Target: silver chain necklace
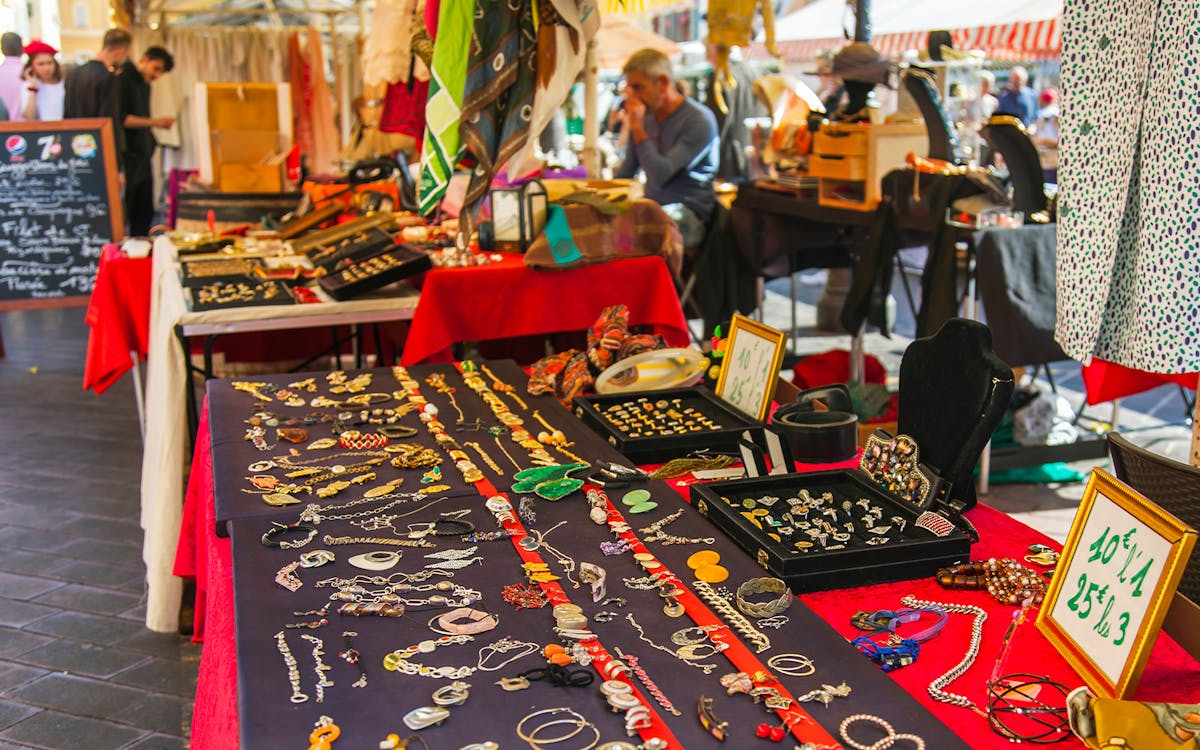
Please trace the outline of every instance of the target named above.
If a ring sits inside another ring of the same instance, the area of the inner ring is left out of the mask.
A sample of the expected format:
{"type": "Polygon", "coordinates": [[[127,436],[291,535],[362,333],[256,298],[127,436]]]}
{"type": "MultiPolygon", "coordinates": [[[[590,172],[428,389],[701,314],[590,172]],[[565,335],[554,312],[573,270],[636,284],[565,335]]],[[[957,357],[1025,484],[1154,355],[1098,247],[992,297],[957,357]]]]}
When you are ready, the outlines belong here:
{"type": "Polygon", "coordinates": [[[939,608],[949,613],[974,615],[968,649],[962,660],[948,671],[930,683],[927,690],[931,697],[938,701],[970,709],[983,716],[987,714],[979,709],[970,698],[960,694],[947,692],[943,689],[963,674],[974,664],[981,645],[983,624],[987,617],[987,613],[983,608],[972,605],[926,601],[910,595],[903,598],[901,602],[904,606],[917,609],[939,608]]]}

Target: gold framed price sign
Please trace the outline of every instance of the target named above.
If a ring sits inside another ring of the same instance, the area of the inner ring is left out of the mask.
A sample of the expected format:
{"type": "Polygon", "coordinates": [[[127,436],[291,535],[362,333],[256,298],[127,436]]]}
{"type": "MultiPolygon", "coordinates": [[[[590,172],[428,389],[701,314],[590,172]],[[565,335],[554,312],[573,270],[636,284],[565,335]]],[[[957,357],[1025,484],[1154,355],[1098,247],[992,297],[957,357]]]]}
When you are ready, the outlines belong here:
{"type": "Polygon", "coordinates": [[[1196,531],[1101,469],[1093,469],[1037,622],[1038,627],[1097,694],[1121,698],[1134,691],[1196,540],[1196,531]]]}

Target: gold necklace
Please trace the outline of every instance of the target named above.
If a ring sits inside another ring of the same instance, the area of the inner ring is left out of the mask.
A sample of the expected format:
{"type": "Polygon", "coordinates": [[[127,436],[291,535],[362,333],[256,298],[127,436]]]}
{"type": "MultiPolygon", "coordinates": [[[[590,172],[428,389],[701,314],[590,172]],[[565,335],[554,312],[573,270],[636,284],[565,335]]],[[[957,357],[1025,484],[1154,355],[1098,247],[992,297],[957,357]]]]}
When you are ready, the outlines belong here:
{"type": "Polygon", "coordinates": [[[280,456],[274,458],[275,462],[280,466],[286,468],[292,468],[309,465],[320,464],[332,464],[333,459],[345,457],[369,457],[382,459],[387,457],[387,453],[380,451],[348,451],[326,456],[322,456],[312,459],[297,461],[290,455],[280,456]]]}
{"type": "Polygon", "coordinates": [[[507,395],[517,403],[522,410],[528,411],[528,405],[516,394],[516,390],[513,386],[501,381],[485,364],[481,363],[479,366],[482,372],[492,379],[491,388],[495,391],[507,395]]]}

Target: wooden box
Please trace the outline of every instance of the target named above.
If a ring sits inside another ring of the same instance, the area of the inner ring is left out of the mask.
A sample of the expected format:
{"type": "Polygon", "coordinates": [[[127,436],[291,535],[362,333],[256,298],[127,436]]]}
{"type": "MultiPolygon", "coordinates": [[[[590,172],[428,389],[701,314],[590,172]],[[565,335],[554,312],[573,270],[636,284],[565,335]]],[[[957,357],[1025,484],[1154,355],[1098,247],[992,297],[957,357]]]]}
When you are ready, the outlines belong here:
{"type": "Polygon", "coordinates": [[[292,146],[292,111],[289,86],[285,84],[217,83],[196,82],[193,89],[193,110],[198,164],[201,181],[214,186],[221,192],[279,192],[286,187],[284,168],[280,155],[292,146]]]}
{"type": "Polygon", "coordinates": [[[904,166],[906,155],[911,152],[924,157],[928,152],[928,137],[924,123],[919,121],[876,125],[865,123],[827,123],[815,134],[813,152],[810,158],[810,174],[820,177],[818,201],[823,206],[866,211],[874,210],[880,199],[882,177],[890,171],[904,166]]]}

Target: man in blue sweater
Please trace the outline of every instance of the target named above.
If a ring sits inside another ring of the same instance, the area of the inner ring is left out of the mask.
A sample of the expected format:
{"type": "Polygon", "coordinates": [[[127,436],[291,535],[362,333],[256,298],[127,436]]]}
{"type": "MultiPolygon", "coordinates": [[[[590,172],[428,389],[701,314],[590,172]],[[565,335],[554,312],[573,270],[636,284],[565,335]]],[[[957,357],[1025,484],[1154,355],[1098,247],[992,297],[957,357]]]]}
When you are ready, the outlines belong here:
{"type": "Polygon", "coordinates": [[[685,96],[676,88],[669,59],[659,51],[644,48],[631,56],[622,70],[626,81],[625,98],[625,118],[631,139],[624,161],[617,170],[616,177],[633,178],[640,169],[646,176],[646,196],[659,203],[678,225],[686,248],[698,247],[703,241],[707,223],[713,211],[715,201],[712,186],[719,160],[719,139],[717,125],[712,112],[694,100],[685,96]]]}

